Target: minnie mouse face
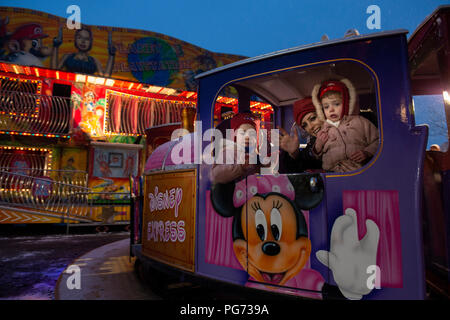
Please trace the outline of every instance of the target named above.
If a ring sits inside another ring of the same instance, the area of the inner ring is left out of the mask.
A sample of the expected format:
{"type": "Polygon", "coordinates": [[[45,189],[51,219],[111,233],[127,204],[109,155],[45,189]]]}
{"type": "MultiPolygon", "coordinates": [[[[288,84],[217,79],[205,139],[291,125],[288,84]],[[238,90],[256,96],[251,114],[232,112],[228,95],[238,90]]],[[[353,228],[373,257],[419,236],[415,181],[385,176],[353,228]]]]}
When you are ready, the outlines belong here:
{"type": "Polygon", "coordinates": [[[278,194],[271,194],[266,197],[256,195],[247,202],[247,209],[244,205],[241,214],[241,223],[244,239],[236,239],[233,244],[236,256],[243,267],[248,269],[248,273],[257,281],[279,285],[283,285],[303,268],[309,257],[311,249],[310,239],[304,236],[298,237],[297,222],[297,216],[295,210],[290,201],[278,194]]]}
{"type": "Polygon", "coordinates": [[[255,280],[270,284],[283,285],[290,279],[297,275],[309,259],[311,248],[306,222],[301,210],[309,210],[315,207],[321,202],[323,195],[323,182],[319,174],[303,174],[291,176],[250,176],[236,183],[220,184],[213,185],[211,192],[211,201],[215,211],[223,217],[233,217],[233,225],[232,229],[234,253],[241,265],[255,280]]]}

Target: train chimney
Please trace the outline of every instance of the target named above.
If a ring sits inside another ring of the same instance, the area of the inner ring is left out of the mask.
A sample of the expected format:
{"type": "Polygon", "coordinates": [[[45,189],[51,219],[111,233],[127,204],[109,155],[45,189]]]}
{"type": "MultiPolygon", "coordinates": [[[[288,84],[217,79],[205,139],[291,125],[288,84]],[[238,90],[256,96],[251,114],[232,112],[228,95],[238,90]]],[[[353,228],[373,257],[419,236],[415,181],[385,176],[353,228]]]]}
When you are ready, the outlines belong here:
{"type": "Polygon", "coordinates": [[[190,132],[194,132],[194,122],[196,114],[196,108],[192,107],[186,107],[181,110],[182,121],[182,128],[185,129],[190,132]]]}

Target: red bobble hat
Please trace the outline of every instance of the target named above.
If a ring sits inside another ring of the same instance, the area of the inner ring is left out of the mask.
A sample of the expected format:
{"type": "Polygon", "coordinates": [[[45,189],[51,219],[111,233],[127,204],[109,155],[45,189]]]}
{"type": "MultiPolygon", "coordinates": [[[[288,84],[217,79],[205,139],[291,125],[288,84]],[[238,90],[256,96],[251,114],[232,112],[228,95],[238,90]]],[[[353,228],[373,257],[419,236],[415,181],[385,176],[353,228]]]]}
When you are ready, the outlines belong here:
{"type": "Polygon", "coordinates": [[[316,110],[311,97],[306,97],[306,98],[298,100],[295,102],[293,108],[294,118],[297,124],[300,126],[303,118],[306,114],[313,112],[316,112],[316,110]]]}
{"type": "Polygon", "coordinates": [[[23,25],[17,28],[11,37],[11,39],[15,40],[28,39],[32,40],[36,39],[40,39],[48,37],[48,35],[43,33],[43,29],[41,25],[33,23],[29,24],[23,25]]]}
{"type": "Polygon", "coordinates": [[[235,115],[234,115],[230,122],[231,129],[236,130],[242,125],[245,124],[249,124],[256,128],[256,124],[252,115],[253,114],[247,113],[240,113],[235,115]]]}

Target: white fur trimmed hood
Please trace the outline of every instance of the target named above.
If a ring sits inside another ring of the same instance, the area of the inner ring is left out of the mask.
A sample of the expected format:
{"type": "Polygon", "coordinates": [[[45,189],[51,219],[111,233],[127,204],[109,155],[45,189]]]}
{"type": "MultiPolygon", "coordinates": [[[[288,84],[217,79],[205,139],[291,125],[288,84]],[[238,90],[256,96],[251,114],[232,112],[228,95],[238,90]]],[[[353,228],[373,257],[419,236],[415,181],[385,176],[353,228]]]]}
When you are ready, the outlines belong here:
{"type": "MultiPolygon", "coordinates": [[[[345,78],[340,80],[335,81],[343,83],[347,87],[349,95],[349,100],[348,115],[353,115],[359,113],[359,108],[356,107],[356,101],[357,99],[356,90],[350,80],[345,78]]],[[[311,95],[312,95],[312,101],[315,107],[318,118],[324,121],[326,120],[325,116],[322,109],[322,106],[318,97],[318,94],[323,82],[322,83],[316,84],[313,88],[311,95]]]]}

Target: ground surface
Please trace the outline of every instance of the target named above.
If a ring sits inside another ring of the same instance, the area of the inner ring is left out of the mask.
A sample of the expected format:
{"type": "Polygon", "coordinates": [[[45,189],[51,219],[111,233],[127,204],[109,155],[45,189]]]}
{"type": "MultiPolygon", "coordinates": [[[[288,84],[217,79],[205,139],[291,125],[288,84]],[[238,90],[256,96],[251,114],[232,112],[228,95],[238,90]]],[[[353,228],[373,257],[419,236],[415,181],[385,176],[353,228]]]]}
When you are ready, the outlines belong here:
{"type": "Polygon", "coordinates": [[[161,298],[152,292],[147,284],[139,280],[134,268],[134,264],[135,258],[129,258],[129,239],[123,239],[97,248],[80,257],[71,263],[70,269],[62,273],[55,289],[55,298],[61,300],[160,300],[161,298]],[[80,270],[79,276],[79,280],[75,280],[74,268],[80,270]]]}
{"type": "Polygon", "coordinates": [[[54,299],[54,289],[59,276],[74,260],[94,249],[116,241],[128,238],[129,232],[92,233],[88,234],[50,234],[17,235],[20,231],[13,234],[2,232],[0,236],[0,299],[54,299]]]}

